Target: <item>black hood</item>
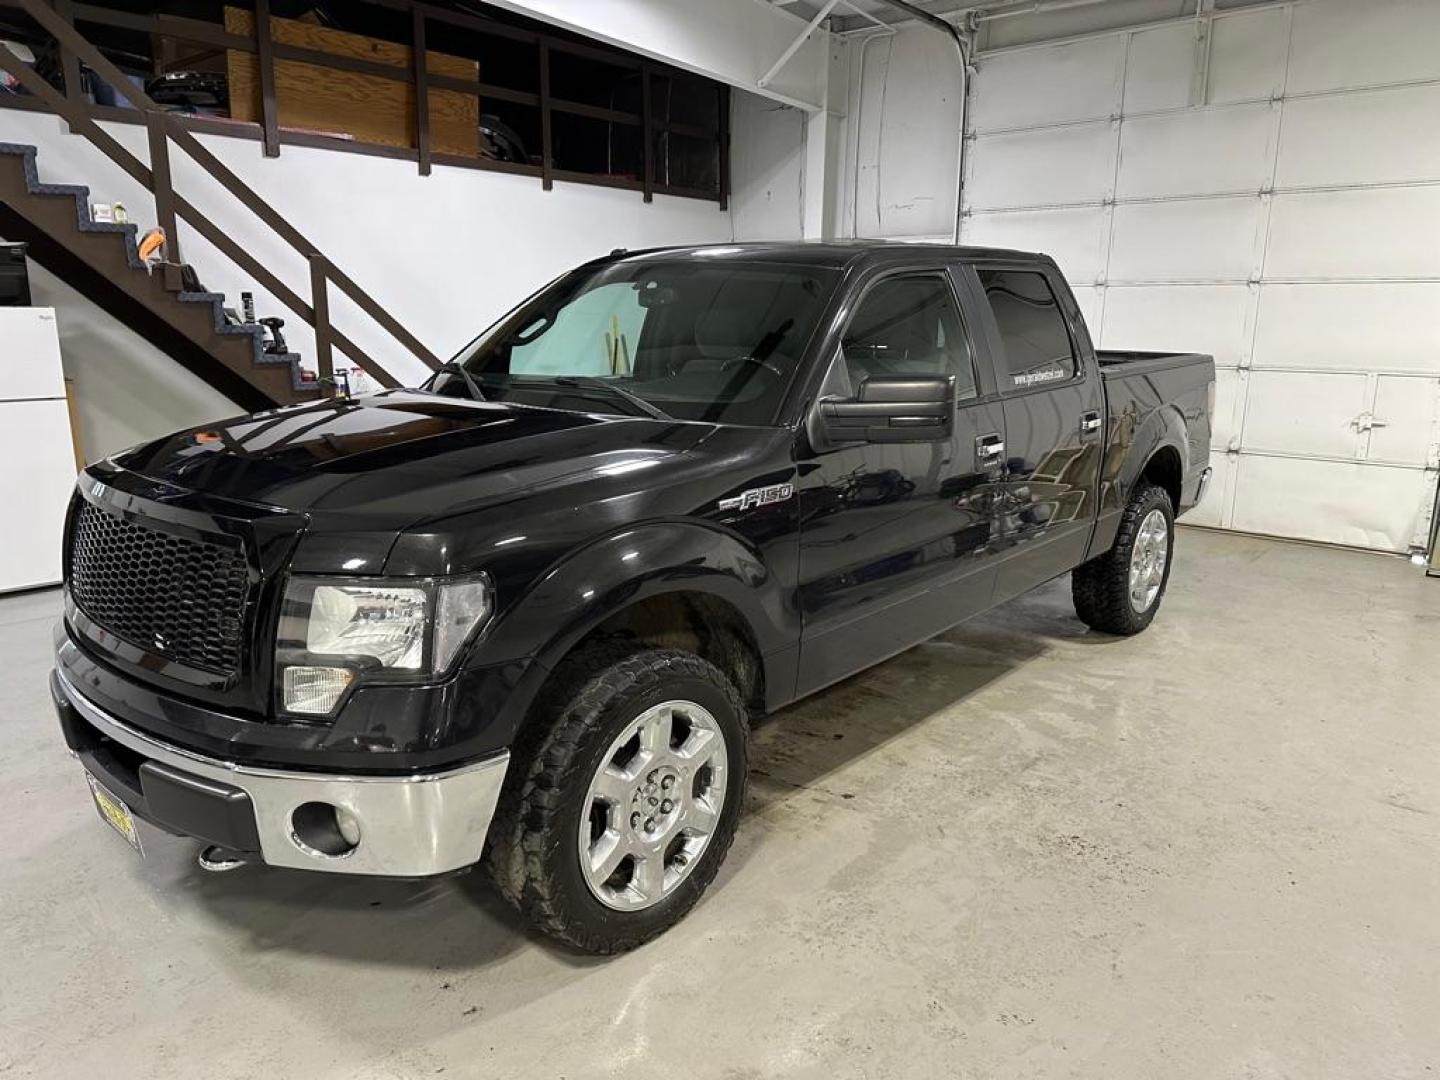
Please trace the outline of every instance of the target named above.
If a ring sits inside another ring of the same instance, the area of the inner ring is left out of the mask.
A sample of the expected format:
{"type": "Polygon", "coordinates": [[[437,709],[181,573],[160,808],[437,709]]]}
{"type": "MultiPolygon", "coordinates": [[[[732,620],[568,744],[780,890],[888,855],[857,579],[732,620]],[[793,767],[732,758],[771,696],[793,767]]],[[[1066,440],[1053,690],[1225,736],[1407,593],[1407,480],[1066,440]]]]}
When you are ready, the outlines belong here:
{"type": "Polygon", "coordinates": [[[367,534],[376,541],[431,520],[549,494],[583,506],[595,482],[621,474],[638,461],[651,470],[691,451],[714,429],[712,425],[590,414],[447,398],[403,389],[351,400],[274,410],[182,432],[130,450],[114,459],[121,468],[181,489],[305,515],[313,533],[367,534]]]}

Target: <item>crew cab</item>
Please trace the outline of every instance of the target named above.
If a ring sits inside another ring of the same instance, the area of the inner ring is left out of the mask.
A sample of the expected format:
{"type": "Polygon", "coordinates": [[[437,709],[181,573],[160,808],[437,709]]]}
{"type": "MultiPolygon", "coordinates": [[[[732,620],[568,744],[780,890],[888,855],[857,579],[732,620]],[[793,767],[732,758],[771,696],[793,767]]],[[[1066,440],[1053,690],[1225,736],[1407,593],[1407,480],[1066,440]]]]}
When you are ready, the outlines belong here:
{"type": "Polygon", "coordinates": [[[1056,263],[1039,254],[942,246],[854,243],[737,245],[613,254],[574,269],[521,303],[419,387],[264,412],[174,434],[90,466],[81,476],[66,525],[64,621],[57,627],[53,695],[66,742],[82,764],[100,814],[139,849],[145,823],[202,841],[201,864],[215,870],[252,863],[354,874],[429,877],[483,864],[503,893],[544,930],[586,951],[617,952],[645,941],[682,918],[712,881],[731,843],[743,803],[751,722],[1069,571],[1077,616],[1103,634],[1136,634],[1157,615],[1170,573],[1175,519],[1203,497],[1214,399],[1214,362],[1201,354],[1098,353],[1056,263]]]}

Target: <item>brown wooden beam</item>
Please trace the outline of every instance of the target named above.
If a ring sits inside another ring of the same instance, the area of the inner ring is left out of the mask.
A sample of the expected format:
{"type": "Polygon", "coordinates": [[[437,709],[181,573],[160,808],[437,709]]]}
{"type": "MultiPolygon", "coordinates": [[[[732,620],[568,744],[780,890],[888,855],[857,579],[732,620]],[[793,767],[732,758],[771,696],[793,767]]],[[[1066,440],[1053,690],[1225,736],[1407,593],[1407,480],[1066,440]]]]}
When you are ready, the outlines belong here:
{"type": "Polygon", "coordinates": [[[550,91],[550,56],[548,42],[542,41],[539,46],[540,103],[542,136],[542,185],[545,190],[552,190],[555,170],[553,154],[553,136],[550,91]]]}
{"type": "Polygon", "coordinates": [[[332,350],[333,338],[329,314],[328,293],[328,262],[322,254],[311,253],[309,260],[315,339],[317,373],[323,397],[334,397],[336,390],[332,350]]]}
{"type": "Polygon", "coordinates": [[[431,172],[431,156],[429,118],[429,86],[427,74],[426,17],[422,9],[416,8],[413,13],[412,56],[416,111],[416,128],[419,174],[427,177],[431,172]]]}
{"type": "Polygon", "coordinates": [[[255,0],[255,42],[259,68],[261,92],[261,104],[264,153],[265,157],[278,157],[280,153],[277,94],[276,90],[275,63],[269,0],[255,0]]]}
{"type": "Polygon", "coordinates": [[[643,145],[643,168],[644,200],[647,204],[653,201],[655,177],[654,146],[654,120],[652,100],[651,67],[647,64],[642,67],[642,121],[641,130],[643,145]]]}

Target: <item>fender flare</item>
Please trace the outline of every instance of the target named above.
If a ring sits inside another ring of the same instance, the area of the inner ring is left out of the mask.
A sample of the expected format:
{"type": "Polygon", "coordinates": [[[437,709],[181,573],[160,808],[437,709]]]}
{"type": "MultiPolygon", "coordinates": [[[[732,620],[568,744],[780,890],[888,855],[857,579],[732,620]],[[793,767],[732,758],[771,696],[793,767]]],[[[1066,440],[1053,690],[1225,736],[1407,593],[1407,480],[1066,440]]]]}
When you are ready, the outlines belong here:
{"type": "Polygon", "coordinates": [[[664,521],[633,526],[601,538],[566,556],[529,586],[521,596],[502,613],[486,639],[486,654],[498,658],[533,658],[550,670],[583,638],[608,619],[636,603],[666,593],[688,592],[712,595],[736,609],[747,624],[761,658],[787,644],[782,585],[756,549],[734,534],[710,525],[690,522],[664,521]]]}

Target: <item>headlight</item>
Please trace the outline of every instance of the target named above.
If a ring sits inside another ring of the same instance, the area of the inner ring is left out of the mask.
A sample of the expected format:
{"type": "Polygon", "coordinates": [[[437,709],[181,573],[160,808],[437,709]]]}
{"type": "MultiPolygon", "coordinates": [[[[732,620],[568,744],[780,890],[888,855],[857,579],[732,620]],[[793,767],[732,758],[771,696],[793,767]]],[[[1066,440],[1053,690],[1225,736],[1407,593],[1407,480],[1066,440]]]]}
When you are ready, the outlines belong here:
{"type": "Polygon", "coordinates": [[[382,580],[294,577],[288,582],[277,635],[276,667],[280,685],[282,707],[285,712],[308,715],[329,715],[348,688],[357,681],[412,681],[445,673],[463,645],[493,610],[490,582],[483,575],[451,580],[382,580]]]}

